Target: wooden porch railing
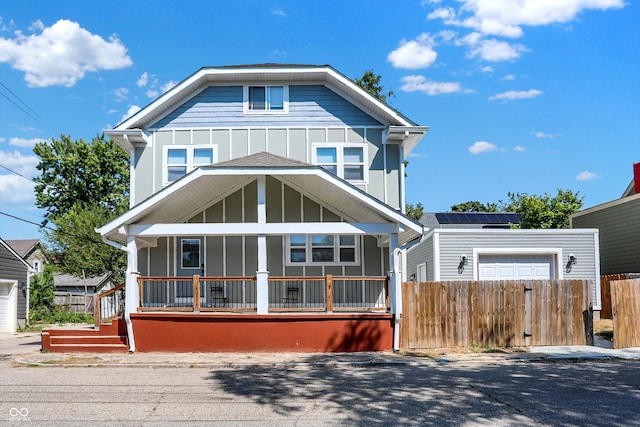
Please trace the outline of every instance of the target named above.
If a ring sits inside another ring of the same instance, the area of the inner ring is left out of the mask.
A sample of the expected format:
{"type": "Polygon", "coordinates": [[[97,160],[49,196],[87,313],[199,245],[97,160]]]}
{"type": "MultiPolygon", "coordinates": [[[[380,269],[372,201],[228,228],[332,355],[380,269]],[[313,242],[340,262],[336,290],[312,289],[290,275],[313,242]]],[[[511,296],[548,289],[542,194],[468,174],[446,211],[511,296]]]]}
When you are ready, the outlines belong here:
{"type": "MultiPolygon", "coordinates": [[[[269,276],[268,284],[269,312],[337,311],[390,311],[389,301],[388,278],[384,276],[269,276]]],[[[139,311],[179,311],[198,312],[223,311],[228,312],[255,311],[257,306],[257,286],[255,277],[247,276],[232,276],[212,277],[196,275],[192,277],[138,277],[140,302],[139,311]]]]}
{"type": "Polygon", "coordinates": [[[94,308],[93,312],[94,318],[94,326],[99,326],[102,322],[112,320],[123,314],[124,310],[124,300],[125,284],[121,284],[111,289],[101,293],[94,297],[94,308]]]}

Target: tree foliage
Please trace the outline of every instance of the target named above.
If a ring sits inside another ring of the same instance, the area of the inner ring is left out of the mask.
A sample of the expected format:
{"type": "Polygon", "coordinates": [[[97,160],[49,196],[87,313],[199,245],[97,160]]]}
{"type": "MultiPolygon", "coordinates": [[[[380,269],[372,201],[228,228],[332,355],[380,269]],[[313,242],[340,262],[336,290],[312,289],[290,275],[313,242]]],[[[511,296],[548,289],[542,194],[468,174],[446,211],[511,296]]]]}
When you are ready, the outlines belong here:
{"type": "Polygon", "coordinates": [[[557,195],[553,196],[546,193],[543,195],[529,195],[525,193],[508,193],[509,200],[504,207],[504,211],[512,211],[521,215],[521,228],[549,229],[562,228],[569,228],[570,224],[569,218],[571,214],[578,212],[583,207],[584,197],[579,196],[579,192],[574,193],[573,191],[558,189],[557,195]]]}
{"type": "Polygon", "coordinates": [[[484,204],[478,201],[470,201],[462,203],[451,206],[451,211],[454,212],[498,212],[498,205],[495,203],[490,203],[484,204]]]}
{"type": "Polygon", "coordinates": [[[127,154],[114,143],[103,136],[96,136],[90,143],[82,139],[73,141],[70,137],[62,135],[60,139],[53,139],[49,142],[40,142],[34,148],[34,152],[41,158],[37,168],[42,174],[35,178],[36,205],[46,211],[43,226],[48,224],[53,225],[46,234],[51,253],[61,271],[78,276],[84,272],[88,277],[111,272],[117,281],[122,276],[122,272],[126,264],[124,252],[103,243],[95,229],[127,210],[129,198],[129,164],[127,154]]]}
{"type": "Polygon", "coordinates": [[[35,178],[36,184],[35,189],[37,206],[46,211],[44,225],[50,221],[54,221],[68,211],[77,203],[95,204],[107,212],[121,213],[128,204],[129,194],[129,167],[127,154],[110,140],[105,139],[104,135],[95,137],[90,143],[82,139],[74,141],[68,136],[62,135],[60,139],[52,138],[51,142],[39,142],[34,148],[34,153],[41,158],[37,168],[42,174],[35,178]]]}
{"type": "Polygon", "coordinates": [[[553,196],[546,193],[542,195],[529,195],[525,193],[508,193],[506,202],[501,200],[496,203],[489,203],[485,204],[475,201],[469,201],[451,206],[452,212],[513,212],[521,215],[521,221],[520,228],[536,229],[569,228],[569,219],[570,215],[580,210],[583,205],[584,197],[570,190],[557,189],[557,194],[553,196]]]}
{"type": "Polygon", "coordinates": [[[354,82],[364,89],[373,96],[379,100],[386,103],[388,98],[395,96],[392,90],[386,93],[384,93],[384,87],[381,83],[382,75],[375,74],[373,70],[366,70],[361,78],[354,79],[354,82]]]}
{"type": "Polygon", "coordinates": [[[50,265],[46,265],[41,275],[37,275],[32,277],[30,284],[29,304],[30,310],[30,321],[40,321],[49,318],[54,311],[54,290],[55,286],[53,276],[53,267],[50,265]]]}
{"type": "Polygon", "coordinates": [[[417,221],[422,217],[424,213],[423,211],[424,209],[422,204],[418,203],[415,205],[407,203],[406,205],[405,203],[405,211],[407,216],[417,221]]]}

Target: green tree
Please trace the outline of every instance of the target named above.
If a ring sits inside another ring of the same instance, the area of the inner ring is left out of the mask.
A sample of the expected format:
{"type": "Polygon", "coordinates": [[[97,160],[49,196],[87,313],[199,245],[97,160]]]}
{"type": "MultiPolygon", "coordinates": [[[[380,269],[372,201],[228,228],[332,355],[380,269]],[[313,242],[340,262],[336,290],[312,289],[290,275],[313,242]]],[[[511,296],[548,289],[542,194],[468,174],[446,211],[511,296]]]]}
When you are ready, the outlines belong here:
{"type": "Polygon", "coordinates": [[[417,221],[422,217],[424,212],[423,211],[424,209],[422,204],[418,203],[415,205],[407,203],[406,205],[405,203],[405,211],[407,216],[417,221]]]}
{"type": "Polygon", "coordinates": [[[33,152],[41,158],[37,168],[42,174],[35,178],[36,205],[46,211],[43,225],[52,224],[51,231],[46,232],[52,255],[61,271],[79,276],[83,271],[89,276],[111,272],[116,280],[122,277],[125,264],[124,252],[103,243],[94,228],[102,225],[127,210],[129,197],[129,164],[127,154],[114,143],[103,136],[96,136],[90,143],[82,139],[74,141],[69,137],[62,135],[60,139],[36,144],[33,152]]]}
{"type": "Polygon", "coordinates": [[[51,142],[40,142],[34,148],[34,153],[41,158],[37,168],[42,174],[35,178],[36,184],[35,189],[37,206],[46,211],[43,225],[58,218],[78,203],[96,204],[109,212],[120,213],[128,206],[129,192],[129,170],[128,155],[110,140],[105,139],[104,135],[95,137],[90,143],[82,139],[74,141],[68,136],[62,135],[59,140],[52,138],[51,142]]]}
{"type": "Polygon", "coordinates": [[[30,321],[39,321],[47,319],[51,316],[55,309],[54,302],[54,290],[55,286],[53,276],[53,267],[50,265],[46,265],[41,275],[33,276],[30,283],[30,295],[29,299],[30,313],[30,321]]]}
{"type": "Polygon", "coordinates": [[[546,193],[543,195],[529,195],[525,193],[508,193],[508,201],[504,206],[504,210],[514,212],[521,215],[521,228],[544,229],[569,228],[569,216],[578,211],[583,207],[584,197],[570,190],[557,189],[557,196],[552,196],[546,193]]]}
{"type": "Polygon", "coordinates": [[[384,94],[384,88],[381,84],[382,75],[375,74],[373,70],[366,70],[361,78],[354,79],[354,82],[364,89],[373,96],[379,100],[386,103],[387,99],[395,96],[392,90],[384,94]]]}
{"type": "Polygon", "coordinates": [[[478,201],[470,201],[454,205],[450,208],[452,212],[498,212],[498,205],[495,203],[490,203],[484,204],[478,201]]]}

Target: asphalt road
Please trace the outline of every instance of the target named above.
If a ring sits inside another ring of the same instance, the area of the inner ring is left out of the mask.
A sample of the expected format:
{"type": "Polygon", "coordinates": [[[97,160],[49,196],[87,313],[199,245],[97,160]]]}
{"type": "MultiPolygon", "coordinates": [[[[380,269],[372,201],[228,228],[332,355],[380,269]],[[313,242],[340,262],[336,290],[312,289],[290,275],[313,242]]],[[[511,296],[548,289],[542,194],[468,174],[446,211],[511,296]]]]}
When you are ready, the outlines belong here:
{"type": "Polygon", "coordinates": [[[493,426],[564,425],[640,426],[640,361],[626,361],[470,363],[440,363],[430,360],[410,365],[353,366],[281,369],[277,368],[218,369],[197,368],[105,367],[12,367],[7,360],[0,362],[0,424],[24,421],[43,426],[76,425],[116,425],[120,426],[173,425],[312,426],[325,425],[489,425],[493,426]]]}

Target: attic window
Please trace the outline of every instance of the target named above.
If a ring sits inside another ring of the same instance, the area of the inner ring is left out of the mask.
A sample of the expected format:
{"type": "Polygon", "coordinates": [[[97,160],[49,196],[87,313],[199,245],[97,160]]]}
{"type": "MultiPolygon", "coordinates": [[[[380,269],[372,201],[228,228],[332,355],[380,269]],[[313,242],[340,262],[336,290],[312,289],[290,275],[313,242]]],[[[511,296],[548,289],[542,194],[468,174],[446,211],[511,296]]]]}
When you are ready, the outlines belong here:
{"type": "Polygon", "coordinates": [[[245,99],[244,106],[245,113],[286,113],[288,109],[288,86],[249,86],[245,88],[245,99]]]}

